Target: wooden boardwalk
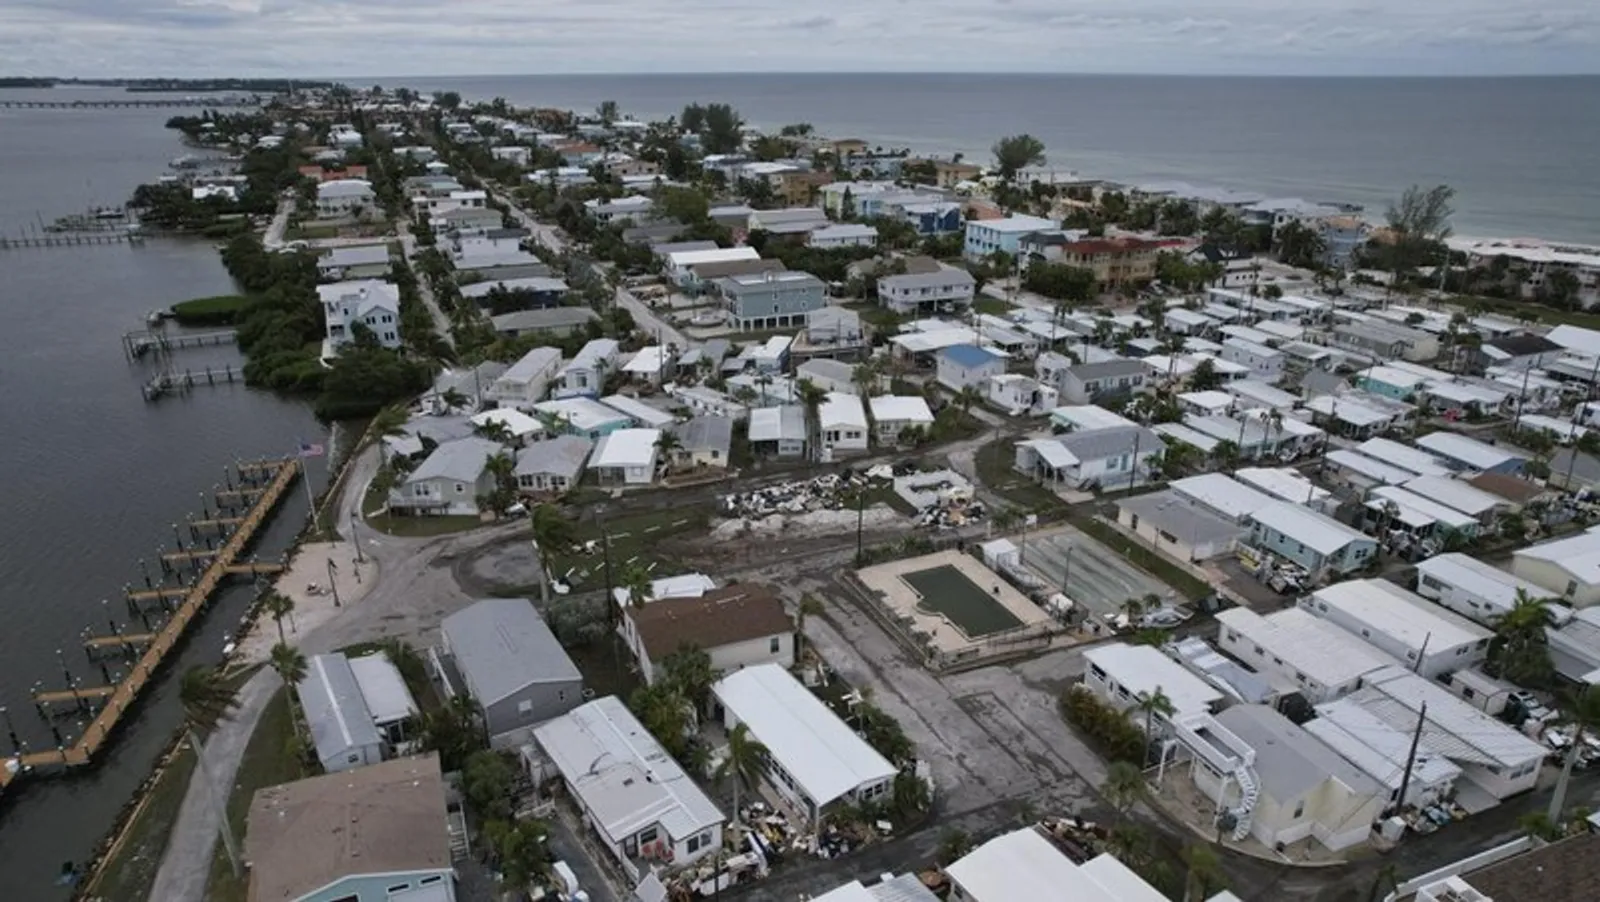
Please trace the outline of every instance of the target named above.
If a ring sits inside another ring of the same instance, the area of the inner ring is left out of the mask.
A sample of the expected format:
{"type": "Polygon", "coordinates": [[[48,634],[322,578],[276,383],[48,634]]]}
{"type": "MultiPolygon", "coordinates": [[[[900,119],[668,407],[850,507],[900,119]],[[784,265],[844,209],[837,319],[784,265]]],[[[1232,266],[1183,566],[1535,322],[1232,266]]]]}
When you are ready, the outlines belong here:
{"type": "Polygon", "coordinates": [[[75,743],[64,748],[22,754],[0,762],[0,790],[18,776],[6,763],[17,762],[23,769],[76,767],[90,764],[109,739],[119,723],[221,585],[230,574],[278,572],[284,565],[238,561],[301,470],[295,460],[278,461],[271,480],[260,492],[251,507],[224,544],[214,552],[211,563],[197,581],[188,589],[154,589],[129,595],[167,598],[180,591],[183,598],[157,633],[108,637],[90,642],[129,644],[144,643],[146,647],[128,675],[115,685],[35,692],[33,701],[40,706],[65,703],[78,704],[85,700],[104,700],[100,710],[75,743]]]}

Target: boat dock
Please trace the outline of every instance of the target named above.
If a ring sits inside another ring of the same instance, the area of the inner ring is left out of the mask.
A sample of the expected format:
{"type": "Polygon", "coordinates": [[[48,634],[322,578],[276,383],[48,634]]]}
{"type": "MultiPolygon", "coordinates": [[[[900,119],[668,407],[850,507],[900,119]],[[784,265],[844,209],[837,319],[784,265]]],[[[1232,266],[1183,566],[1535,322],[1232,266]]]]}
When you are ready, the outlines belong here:
{"type": "Polygon", "coordinates": [[[0,250],[9,250],[70,247],[92,245],[141,244],[145,236],[136,231],[119,230],[121,231],[57,232],[41,234],[26,234],[15,237],[0,236],[0,250]]]}
{"type": "Polygon", "coordinates": [[[244,559],[244,553],[302,471],[298,460],[281,459],[237,466],[237,485],[233,473],[225,471],[226,488],[219,487],[204,500],[202,515],[187,522],[190,546],[184,547],[185,530],[174,524],[177,552],[158,551],[161,572],[154,577],[142,560],[144,588],[123,587],[128,614],[144,625],[123,629],[105,601],[108,634],[98,635],[86,629],[81,642],[88,658],[97,662],[102,680],[86,684],[72,674],[63,651],[57,650],[65,689],[34,684],[32,701],[55,739],[55,748],[30,751],[19,737],[4,707],[0,709],[11,746],[10,756],[0,760],[0,790],[30,772],[60,772],[92,764],[128,712],[230,575],[257,576],[282,571],[284,564],[244,559]],[[76,740],[68,744],[54,718],[59,709],[75,717],[93,716],[76,740]],[[114,677],[106,658],[125,657],[127,671],[114,677]],[[150,606],[163,612],[152,623],[150,606]]]}
{"type": "Polygon", "coordinates": [[[237,342],[237,330],[224,330],[202,333],[171,333],[157,329],[129,331],[121,338],[125,355],[130,360],[138,359],[153,351],[160,352],[169,352],[173,350],[233,344],[237,342]]]}

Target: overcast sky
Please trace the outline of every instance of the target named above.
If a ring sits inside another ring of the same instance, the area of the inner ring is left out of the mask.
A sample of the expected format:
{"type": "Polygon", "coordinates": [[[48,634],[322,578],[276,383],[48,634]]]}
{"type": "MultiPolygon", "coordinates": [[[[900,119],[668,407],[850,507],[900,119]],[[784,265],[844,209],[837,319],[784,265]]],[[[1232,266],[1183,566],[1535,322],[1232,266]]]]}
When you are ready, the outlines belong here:
{"type": "Polygon", "coordinates": [[[1600,2],[1593,0],[928,0],[530,0],[0,0],[0,75],[239,75],[394,76],[604,72],[841,71],[984,71],[1297,74],[1547,74],[1600,72],[1600,2]]]}

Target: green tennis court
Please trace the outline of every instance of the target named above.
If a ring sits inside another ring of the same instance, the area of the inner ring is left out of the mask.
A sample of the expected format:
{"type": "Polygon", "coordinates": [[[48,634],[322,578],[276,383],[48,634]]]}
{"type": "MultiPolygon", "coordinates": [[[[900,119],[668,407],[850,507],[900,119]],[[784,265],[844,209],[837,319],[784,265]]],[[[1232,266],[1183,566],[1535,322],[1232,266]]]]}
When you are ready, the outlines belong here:
{"type": "Polygon", "coordinates": [[[902,574],[902,578],[921,598],[919,606],[945,616],[970,638],[977,638],[1023,625],[1021,620],[1004,607],[1002,603],[952,565],[942,566],[902,574]]]}

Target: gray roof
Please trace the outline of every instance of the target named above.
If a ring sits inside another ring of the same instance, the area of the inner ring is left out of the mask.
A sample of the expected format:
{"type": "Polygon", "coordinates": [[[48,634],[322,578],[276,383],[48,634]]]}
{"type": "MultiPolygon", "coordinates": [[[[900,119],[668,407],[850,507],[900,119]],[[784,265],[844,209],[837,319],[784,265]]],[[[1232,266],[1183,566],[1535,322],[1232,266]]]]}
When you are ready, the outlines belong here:
{"type": "Polygon", "coordinates": [[[803,380],[808,376],[812,376],[849,383],[854,379],[855,367],[848,363],[827,358],[817,358],[808,361],[798,367],[796,371],[797,377],[803,380]]]}
{"type": "Polygon", "coordinates": [[[340,759],[347,750],[380,744],[381,739],[347,658],[341,653],[311,656],[307,662],[306,677],[296,685],[296,693],[300,701],[314,746],[321,760],[340,759]]]}
{"type": "Polygon", "coordinates": [[[793,271],[768,273],[748,274],[745,278],[729,277],[716,280],[719,288],[724,294],[735,298],[746,292],[765,292],[771,290],[826,289],[826,284],[810,273],[793,271]],[[769,274],[774,278],[765,278],[769,274]]]}
{"type": "Polygon", "coordinates": [[[729,353],[730,345],[727,339],[715,338],[705,342],[700,348],[702,354],[714,362],[720,363],[729,353]]]}
{"type": "Polygon", "coordinates": [[[1081,381],[1085,381],[1141,375],[1146,372],[1146,365],[1141,361],[1129,359],[1113,359],[1100,362],[1077,365],[1070,368],[1068,372],[1081,381]]]}
{"type": "Polygon", "coordinates": [[[942,268],[934,272],[910,273],[879,278],[879,285],[907,289],[929,288],[955,284],[976,285],[975,280],[966,269],[953,268],[942,268]]]}
{"type": "Polygon", "coordinates": [[[715,241],[707,240],[694,240],[690,241],[684,241],[653,243],[650,248],[654,254],[664,257],[673,253],[707,250],[716,250],[718,246],[715,241]]]}
{"type": "Polygon", "coordinates": [[[1260,778],[1263,789],[1276,800],[1282,802],[1299,799],[1331,776],[1357,793],[1377,795],[1381,790],[1376,781],[1337,754],[1315,737],[1266,705],[1235,705],[1216,716],[1216,721],[1239,737],[1255,751],[1254,767],[1260,778]]]}
{"type": "Polygon", "coordinates": [[[1166,447],[1160,435],[1148,428],[1138,425],[1113,427],[1082,432],[1074,432],[1054,437],[1061,445],[1082,461],[1092,461],[1131,451],[1136,442],[1141,452],[1161,450],[1166,447]]]}
{"type": "Polygon", "coordinates": [[[486,390],[507,370],[507,365],[498,361],[482,361],[474,368],[444,370],[436,378],[431,392],[439,394],[454,390],[470,398],[475,396],[480,389],[486,390]]]}
{"type": "Polygon", "coordinates": [[[503,445],[482,437],[470,436],[440,443],[428,457],[417,467],[406,481],[411,483],[438,478],[451,479],[460,482],[475,482],[483,472],[487,460],[503,450],[503,445]]]}
{"type": "Polygon", "coordinates": [[[493,704],[532,684],[580,682],[583,677],[528,598],[497,598],[480,600],[443,620],[441,630],[456,665],[476,701],[483,706],[493,704]]]}
{"type": "Polygon", "coordinates": [[[598,319],[598,315],[589,308],[562,306],[547,308],[517,311],[492,317],[493,326],[496,331],[517,332],[578,327],[598,319]]]}
{"type": "Polygon", "coordinates": [[[1119,507],[1137,515],[1140,519],[1171,535],[1188,545],[1221,543],[1244,535],[1248,531],[1230,521],[1217,517],[1193,501],[1171,490],[1131,497],[1118,501],[1119,507]]]}
{"type": "Polygon", "coordinates": [[[386,244],[337,247],[332,249],[318,261],[319,268],[344,268],[380,264],[387,265],[390,259],[389,250],[386,244]]]}
{"type": "Polygon", "coordinates": [[[727,458],[732,442],[733,420],[727,417],[713,416],[699,416],[678,425],[675,430],[683,449],[687,451],[716,450],[720,452],[723,459],[727,458]]]}
{"type": "Polygon", "coordinates": [[[576,479],[593,448],[593,443],[585,438],[568,434],[563,434],[547,440],[532,442],[518,452],[515,473],[519,475],[537,475],[541,474],[563,476],[569,479],[576,479]]]}

